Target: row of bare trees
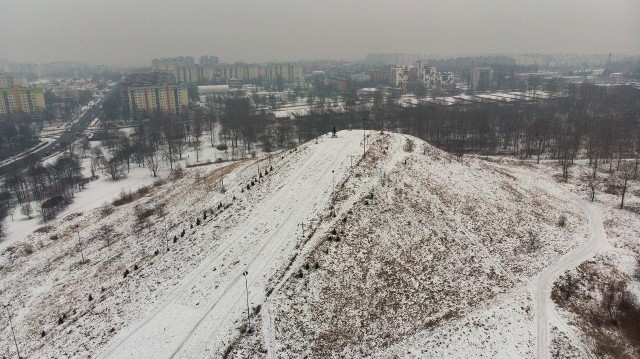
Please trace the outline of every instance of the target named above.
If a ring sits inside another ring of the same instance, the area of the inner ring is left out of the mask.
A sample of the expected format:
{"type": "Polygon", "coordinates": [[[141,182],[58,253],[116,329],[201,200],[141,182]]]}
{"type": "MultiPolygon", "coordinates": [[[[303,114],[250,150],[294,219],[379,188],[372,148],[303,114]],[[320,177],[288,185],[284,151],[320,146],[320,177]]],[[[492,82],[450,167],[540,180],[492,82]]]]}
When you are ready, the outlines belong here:
{"type": "Polygon", "coordinates": [[[82,167],[78,156],[70,153],[65,153],[52,164],[37,163],[24,170],[6,175],[3,184],[3,191],[0,197],[4,199],[4,208],[8,209],[12,198],[16,199],[22,208],[22,213],[30,217],[33,210],[30,202],[35,201],[39,203],[45,221],[71,201],[75,191],[82,189],[87,181],[82,174],[82,167]]]}

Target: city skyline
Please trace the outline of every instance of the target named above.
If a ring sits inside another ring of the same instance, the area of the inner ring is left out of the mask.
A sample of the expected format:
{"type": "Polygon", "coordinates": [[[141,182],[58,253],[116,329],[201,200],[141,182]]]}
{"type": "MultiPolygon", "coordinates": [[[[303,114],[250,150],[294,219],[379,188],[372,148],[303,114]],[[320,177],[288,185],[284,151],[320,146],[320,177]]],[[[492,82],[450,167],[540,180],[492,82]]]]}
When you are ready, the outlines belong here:
{"type": "Polygon", "coordinates": [[[468,1],[451,3],[438,1],[373,2],[355,1],[350,2],[326,1],[319,5],[310,1],[278,0],[267,2],[243,1],[232,2],[195,0],[186,2],[102,0],[89,1],[65,0],[60,3],[38,0],[28,1],[0,0],[0,33],[5,35],[0,40],[0,57],[13,61],[43,63],[51,61],[78,61],[95,64],[118,65],[148,65],[153,58],[181,55],[201,56],[208,53],[219,56],[221,62],[260,62],[323,59],[346,60],[363,59],[367,53],[421,53],[448,56],[479,54],[558,53],[605,53],[640,54],[640,2],[629,0],[618,0],[609,2],[568,0],[527,2],[494,0],[480,3],[468,1]]]}

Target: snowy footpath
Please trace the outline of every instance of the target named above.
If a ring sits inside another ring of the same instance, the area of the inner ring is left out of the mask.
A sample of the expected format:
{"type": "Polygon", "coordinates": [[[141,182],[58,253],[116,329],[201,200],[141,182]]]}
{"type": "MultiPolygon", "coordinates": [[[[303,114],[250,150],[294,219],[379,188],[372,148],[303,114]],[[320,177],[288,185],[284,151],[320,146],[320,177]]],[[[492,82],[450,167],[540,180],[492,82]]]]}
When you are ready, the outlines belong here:
{"type": "Polygon", "coordinates": [[[332,193],[332,186],[345,176],[349,168],[351,155],[357,156],[362,154],[361,140],[362,132],[341,131],[338,138],[326,138],[324,144],[316,145],[311,142],[307,145],[308,156],[299,155],[290,163],[286,179],[267,199],[256,202],[249,215],[241,220],[236,228],[222,236],[222,244],[203,261],[199,267],[188,275],[183,281],[161,304],[151,309],[144,318],[121,332],[112,340],[100,357],[117,358],[147,358],[172,357],[192,358],[217,356],[225,347],[230,338],[237,334],[238,327],[246,321],[246,284],[248,287],[249,305],[253,307],[265,301],[267,281],[276,269],[285,265],[301,231],[300,224],[317,216],[318,211],[326,208],[332,193]],[[248,273],[245,281],[244,272],[248,273]]]}

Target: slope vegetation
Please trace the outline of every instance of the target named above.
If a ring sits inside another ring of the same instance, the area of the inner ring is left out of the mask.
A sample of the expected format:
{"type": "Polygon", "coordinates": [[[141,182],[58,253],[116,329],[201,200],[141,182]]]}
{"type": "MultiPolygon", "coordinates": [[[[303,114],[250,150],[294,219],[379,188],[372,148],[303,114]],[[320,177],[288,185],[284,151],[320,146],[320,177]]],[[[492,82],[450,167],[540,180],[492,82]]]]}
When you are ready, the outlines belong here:
{"type": "Polygon", "coordinates": [[[269,299],[262,315],[259,335],[243,339],[231,352],[238,356],[302,357],[345,357],[407,355],[438,357],[467,357],[473,353],[495,357],[534,357],[535,351],[534,303],[529,288],[539,272],[586,237],[587,222],[577,204],[553,183],[533,175],[525,168],[514,170],[509,166],[481,159],[458,160],[417,139],[394,134],[380,138],[338,193],[338,206],[346,204],[332,227],[311,239],[306,249],[269,299]],[[558,224],[561,216],[568,218],[564,224],[558,224]]]}
{"type": "MultiPolygon", "coordinates": [[[[31,357],[206,358],[227,355],[242,357],[269,357],[399,355],[465,357],[472,353],[491,353],[493,357],[533,357],[536,339],[531,283],[540,271],[586,239],[587,222],[577,204],[554,184],[524,168],[480,158],[458,160],[413,137],[396,134],[369,134],[364,158],[361,131],[340,131],[336,139],[325,136],[288,151],[266,157],[187,169],[184,177],[146,187],[113,206],[73,214],[56,221],[2,252],[7,264],[0,268],[0,301],[9,305],[22,355],[31,357]],[[563,226],[557,224],[561,214],[568,218],[563,226]],[[247,322],[246,309],[252,313],[252,326],[247,322]]],[[[11,342],[3,342],[0,354],[13,356],[11,342]]],[[[2,317],[0,335],[10,339],[9,326],[2,317]]]]}

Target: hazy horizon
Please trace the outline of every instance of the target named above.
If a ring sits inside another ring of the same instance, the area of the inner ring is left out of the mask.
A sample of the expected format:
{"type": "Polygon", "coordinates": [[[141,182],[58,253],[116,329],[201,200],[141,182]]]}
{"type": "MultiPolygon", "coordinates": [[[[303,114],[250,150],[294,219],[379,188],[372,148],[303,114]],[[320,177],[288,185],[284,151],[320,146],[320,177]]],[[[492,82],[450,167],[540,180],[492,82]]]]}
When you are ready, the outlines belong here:
{"type": "Polygon", "coordinates": [[[119,65],[150,65],[152,58],[188,55],[197,59],[202,55],[217,55],[221,62],[257,62],[323,59],[344,60],[363,59],[367,53],[414,53],[447,56],[494,54],[546,53],[585,54],[640,54],[640,2],[633,0],[598,1],[594,0],[542,0],[534,2],[506,0],[445,2],[441,1],[345,1],[327,0],[320,3],[307,0],[237,1],[184,1],[64,0],[56,2],[44,0],[0,0],[0,58],[21,62],[79,61],[94,64],[119,65]]]}

